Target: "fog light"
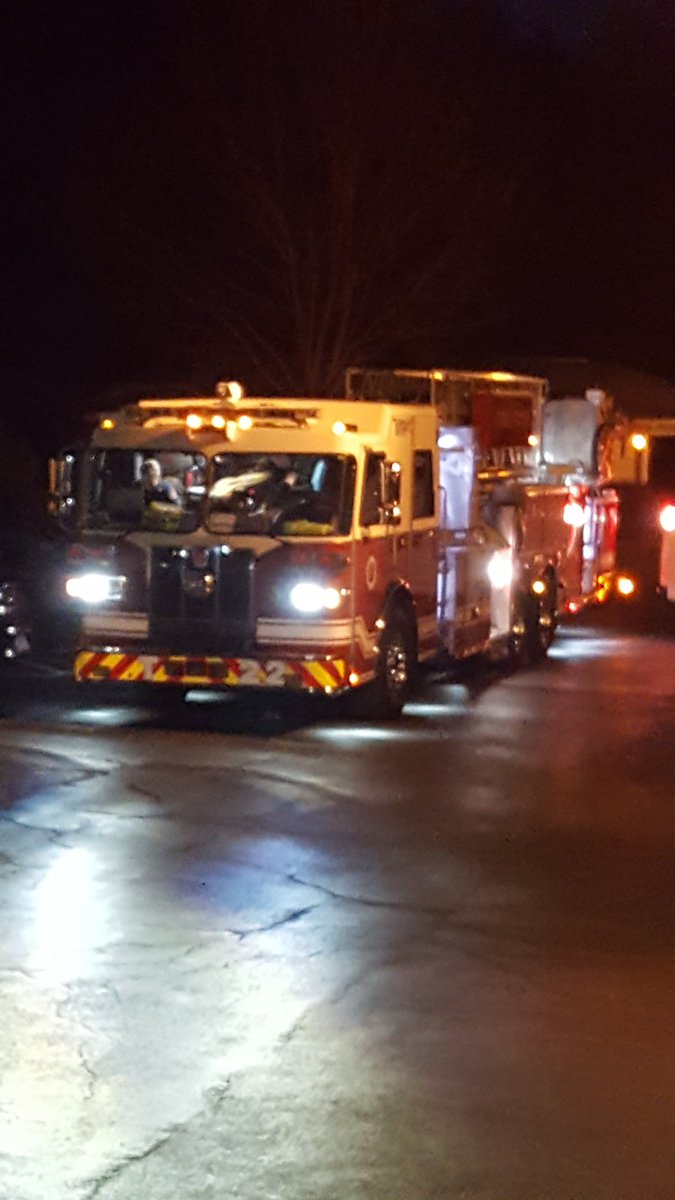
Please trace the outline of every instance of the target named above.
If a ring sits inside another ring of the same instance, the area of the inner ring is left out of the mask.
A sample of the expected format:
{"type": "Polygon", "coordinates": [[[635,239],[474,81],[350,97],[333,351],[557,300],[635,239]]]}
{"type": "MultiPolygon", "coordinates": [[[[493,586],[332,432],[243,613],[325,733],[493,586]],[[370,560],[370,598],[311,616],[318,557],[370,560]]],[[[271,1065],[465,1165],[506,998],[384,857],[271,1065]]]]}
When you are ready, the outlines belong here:
{"type": "Polygon", "coordinates": [[[616,588],[620,595],[627,597],[633,594],[636,589],[634,581],[629,576],[619,576],[616,581],[616,588]]]}
{"type": "Polygon", "coordinates": [[[335,587],[324,587],[319,583],[311,581],[304,581],[295,585],[291,590],[289,598],[293,607],[304,613],[316,613],[324,609],[332,610],[338,607],[341,599],[340,592],[335,587]]]}

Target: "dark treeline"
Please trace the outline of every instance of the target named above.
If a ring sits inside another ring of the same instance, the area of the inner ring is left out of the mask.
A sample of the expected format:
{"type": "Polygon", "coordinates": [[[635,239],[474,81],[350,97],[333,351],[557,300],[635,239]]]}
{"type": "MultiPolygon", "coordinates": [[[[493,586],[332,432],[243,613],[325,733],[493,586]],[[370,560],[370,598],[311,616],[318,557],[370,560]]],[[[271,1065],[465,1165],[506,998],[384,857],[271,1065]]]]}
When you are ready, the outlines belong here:
{"type": "Polygon", "coordinates": [[[578,0],[549,26],[537,6],[503,0],[335,0],[240,0],[180,4],[70,6],[68,19],[47,6],[16,7],[6,39],[13,201],[9,218],[10,270],[2,405],[31,435],[51,439],[77,414],[113,396],[161,388],[210,389],[217,378],[236,374],[252,391],[339,392],[344,365],[362,361],[485,364],[529,353],[585,353],[675,374],[671,219],[675,190],[672,144],[674,17],[668,5],[634,0],[578,0]]]}

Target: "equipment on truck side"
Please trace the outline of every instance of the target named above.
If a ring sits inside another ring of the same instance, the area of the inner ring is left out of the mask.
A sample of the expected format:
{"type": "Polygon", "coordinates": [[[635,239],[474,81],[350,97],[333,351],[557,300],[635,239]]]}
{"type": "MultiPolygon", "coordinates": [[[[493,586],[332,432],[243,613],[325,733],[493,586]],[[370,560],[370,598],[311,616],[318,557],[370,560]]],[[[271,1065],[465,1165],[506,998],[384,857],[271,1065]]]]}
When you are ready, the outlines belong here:
{"type": "Polygon", "coordinates": [[[582,398],[550,400],[545,379],[499,371],[352,369],[347,372],[346,391],[348,397],[374,400],[388,395],[395,400],[433,406],[442,420],[474,430],[479,451],[475,466],[479,490],[481,515],[507,538],[515,559],[510,604],[525,613],[524,623],[531,651],[545,652],[560,612],[577,612],[591,600],[605,599],[614,579],[619,500],[608,475],[608,452],[615,436],[612,414],[605,393],[589,392],[582,398]]]}

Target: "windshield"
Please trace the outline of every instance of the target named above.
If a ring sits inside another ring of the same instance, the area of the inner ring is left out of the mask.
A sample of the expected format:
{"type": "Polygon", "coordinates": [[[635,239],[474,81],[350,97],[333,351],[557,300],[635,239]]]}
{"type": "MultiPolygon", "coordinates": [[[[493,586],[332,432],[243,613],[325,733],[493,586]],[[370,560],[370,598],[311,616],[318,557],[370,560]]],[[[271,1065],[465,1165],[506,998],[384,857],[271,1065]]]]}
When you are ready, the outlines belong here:
{"type": "Polygon", "coordinates": [[[355,460],[349,456],[308,454],[296,455],[227,453],[215,456],[208,498],[208,526],[213,532],[254,533],[289,536],[326,536],[350,533],[354,494],[355,460]]]}
{"type": "Polygon", "coordinates": [[[196,529],[200,522],[206,487],[206,459],[202,454],[163,451],[115,449],[94,451],[89,463],[88,502],[85,523],[92,528],[130,531],[140,529],[186,532],[196,529]]]}

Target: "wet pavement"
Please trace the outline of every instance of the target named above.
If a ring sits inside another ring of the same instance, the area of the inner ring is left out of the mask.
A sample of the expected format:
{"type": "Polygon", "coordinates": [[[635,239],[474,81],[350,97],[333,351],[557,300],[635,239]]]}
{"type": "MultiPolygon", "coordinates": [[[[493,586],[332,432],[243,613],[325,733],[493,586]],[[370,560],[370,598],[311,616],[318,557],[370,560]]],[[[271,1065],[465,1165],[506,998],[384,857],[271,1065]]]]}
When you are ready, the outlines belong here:
{"type": "Polygon", "coordinates": [[[208,699],[173,709],[88,699],[53,669],[24,668],[0,682],[0,1200],[540,1200],[672,1200],[675,1195],[675,736],[675,638],[668,618],[659,624],[638,617],[603,617],[562,633],[547,664],[509,677],[427,678],[418,698],[396,725],[353,725],[333,706],[312,710],[208,699]]]}

